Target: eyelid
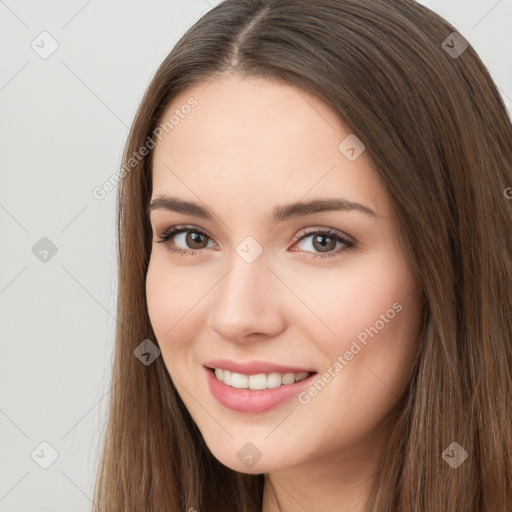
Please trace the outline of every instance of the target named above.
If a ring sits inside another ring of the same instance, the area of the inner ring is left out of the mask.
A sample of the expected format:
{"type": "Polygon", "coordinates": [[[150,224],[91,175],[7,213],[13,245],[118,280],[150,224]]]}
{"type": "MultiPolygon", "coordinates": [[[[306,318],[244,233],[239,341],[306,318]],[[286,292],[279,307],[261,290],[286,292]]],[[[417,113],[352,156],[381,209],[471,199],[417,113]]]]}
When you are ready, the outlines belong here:
{"type": "Polygon", "coordinates": [[[294,236],[293,241],[295,243],[298,241],[300,241],[306,237],[316,233],[328,234],[345,239],[349,243],[355,244],[356,242],[353,238],[338,230],[333,228],[329,228],[324,226],[315,226],[306,228],[300,231],[294,236]]]}
{"type": "MultiPolygon", "coordinates": [[[[210,236],[207,231],[202,229],[195,225],[183,225],[175,225],[165,229],[161,230],[159,234],[157,232],[157,243],[165,243],[172,238],[184,232],[192,232],[197,233],[203,235],[207,237],[211,240],[214,238],[210,236]]],[[[187,249],[190,251],[195,251],[192,249],[187,249]]]]}
{"type": "MultiPolygon", "coordinates": [[[[294,235],[292,242],[295,243],[312,234],[320,233],[328,233],[340,236],[346,239],[347,241],[355,244],[356,242],[352,237],[336,229],[318,225],[310,227],[304,228],[294,235]]],[[[161,230],[159,237],[163,236],[172,231],[174,236],[181,232],[190,230],[204,235],[213,240],[213,237],[209,235],[207,231],[196,225],[180,224],[161,230]]]]}
{"type": "MultiPolygon", "coordinates": [[[[291,247],[306,238],[312,235],[319,234],[335,239],[336,241],[345,245],[344,249],[340,249],[323,254],[318,252],[304,251],[291,251],[294,252],[304,252],[314,257],[319,257],[323,258],[337,255],[355,247],[357,243],[353,238],[336,229],[323,226],[314,226],[305,228],[298,232],[293,238],[291,247]]],[[[213,237],[210,236],[207,231],[195,225],[183,224],[172,226],[162,231],[158,234],[156,243],[162,243],[168,246],[171,251],[176,253],[187,254],[194,256],[198,253],[202,253],[206,248],[198,249],[184,249],[170,245],[170,240],[174,237],[185,232],[192,232],[206,236],[209,240],[214,241],[213,237]]]]}

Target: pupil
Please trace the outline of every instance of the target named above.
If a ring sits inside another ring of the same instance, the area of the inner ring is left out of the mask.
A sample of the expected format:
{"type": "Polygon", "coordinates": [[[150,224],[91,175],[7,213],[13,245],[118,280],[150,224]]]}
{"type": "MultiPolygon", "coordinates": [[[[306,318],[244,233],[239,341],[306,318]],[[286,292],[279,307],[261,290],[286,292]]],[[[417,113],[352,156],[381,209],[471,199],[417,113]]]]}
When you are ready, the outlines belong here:
{"type": "MultiPolygon", "coordinates": [[[[335,246],[335,240],[334,240],[327,236],[323,235],[317,235],[314,240],[314,246],[317,242],[318,243],[321,249],[325,249],[327,246],[327,249],[335,249],[332,245],[333,242],[335,246]],[[331,247],[329,247],[329,242],[319,242],[322,240],[326,240],[330,241],[331,247]]],[[[327,252],[325,251],[320,251],[323,252],[327,252]]]]}
{"type": "Polygon", "coordinates": [[[192,233],[194,232],[188,234],[189,237],[192,241],[193,244],[200,244],[202,235],[198,233],[192,233]]]}

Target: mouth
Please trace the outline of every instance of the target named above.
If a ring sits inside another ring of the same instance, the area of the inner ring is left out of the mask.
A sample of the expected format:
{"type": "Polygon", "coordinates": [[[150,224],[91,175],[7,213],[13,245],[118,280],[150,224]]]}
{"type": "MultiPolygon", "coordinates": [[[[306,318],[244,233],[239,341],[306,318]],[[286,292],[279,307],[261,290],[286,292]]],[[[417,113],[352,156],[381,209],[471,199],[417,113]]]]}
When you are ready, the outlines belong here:
{"type": "Polygon", "coordinates": [[[206,377],[208,387],[212,396],[223,406],[233,411],[244,413],[262,413],[286,403],[313,384],[313,381],[318,372],[314,371],[281,373],[277,372],[244,374],[230,371],[224,368],[203,366],[206,377]]]}
{"type": "Polygon", "coordinates": [[[287,386],[304,380],[317,373],[315,372],[300,372],[296,373],[292,372],[284,373],[273,372],[269,373],[249,374],[251,375],[231,371],[221,368],[214,368],[206,367],[219,381],[230,387],[238,389],[260,390],[273,389],[283,386],[287,386]]]}

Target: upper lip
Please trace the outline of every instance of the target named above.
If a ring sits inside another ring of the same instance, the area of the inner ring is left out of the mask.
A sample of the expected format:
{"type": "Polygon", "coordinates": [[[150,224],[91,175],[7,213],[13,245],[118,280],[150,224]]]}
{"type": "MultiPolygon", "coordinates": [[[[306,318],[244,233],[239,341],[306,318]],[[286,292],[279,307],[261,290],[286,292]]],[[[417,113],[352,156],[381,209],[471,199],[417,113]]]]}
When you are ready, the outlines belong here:
{"type": "Polygon", "coordinates": [[[239,361],[234,361],[226,359],[216,359],[204,363],[204,366],[210,368],[218,368],[241,374],[249,375],[278,373],[283,374],[290,373],[316,373],[313,369],[295,367],[263,361],[256,360],[243,362],[239,361]]]}

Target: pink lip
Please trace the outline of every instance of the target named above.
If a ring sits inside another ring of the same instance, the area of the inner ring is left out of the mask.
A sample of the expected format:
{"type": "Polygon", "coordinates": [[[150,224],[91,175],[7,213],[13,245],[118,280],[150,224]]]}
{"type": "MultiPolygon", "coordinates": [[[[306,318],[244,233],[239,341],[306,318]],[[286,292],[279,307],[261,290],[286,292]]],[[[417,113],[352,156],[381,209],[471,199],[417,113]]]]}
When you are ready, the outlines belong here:
{"type": "Polygon", "coordinates": [[[317,371],[313,369],[306,369],[288,366],[261,361],[237,362],[225,359],[216,359],[204,363],[204,366],[211,368],[219,368],[233,372],[240,373],[246,375],[251,375],[277,373],[285,374],[288,373],[311,373],[317,371]]]}
{"type": "MultiPolygon", "coordinates": [[[[214,371],[204,366],[210,391],[220,404],[234,411],[245,413],[259,413],[267,411],[296,395],[306,388],[311,385],[312,380],[315,376],[316,372],[301,381],[286,385],[282,385],[276,388],[260,390],[240,389],[226,385],[215,376],[214,371]]],[[[276,372],[279,373],[302,373],[300,372],[276,372]]]]}

